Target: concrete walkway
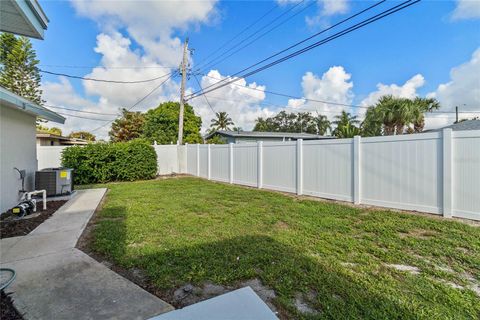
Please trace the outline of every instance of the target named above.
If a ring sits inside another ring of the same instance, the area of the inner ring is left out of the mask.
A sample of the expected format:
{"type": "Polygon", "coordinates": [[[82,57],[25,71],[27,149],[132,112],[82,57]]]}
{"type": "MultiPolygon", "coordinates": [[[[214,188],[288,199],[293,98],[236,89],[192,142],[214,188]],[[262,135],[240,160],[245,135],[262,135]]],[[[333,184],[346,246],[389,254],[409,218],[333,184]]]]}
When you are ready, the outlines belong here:
{"type": "Polygon", "coordinates": [[[96,261],[75,247],[79,238],[105,193],[107,189],[92,189],[80,191],[51,217],[26,236],[10,238],[0,240],[0,266],[16,269],[17,277],[7,291],[12,292],[15,305],[20,312],[24,314],[25,319],[146,319],[173,310],[172,306],[149,293],[96,261]]]}

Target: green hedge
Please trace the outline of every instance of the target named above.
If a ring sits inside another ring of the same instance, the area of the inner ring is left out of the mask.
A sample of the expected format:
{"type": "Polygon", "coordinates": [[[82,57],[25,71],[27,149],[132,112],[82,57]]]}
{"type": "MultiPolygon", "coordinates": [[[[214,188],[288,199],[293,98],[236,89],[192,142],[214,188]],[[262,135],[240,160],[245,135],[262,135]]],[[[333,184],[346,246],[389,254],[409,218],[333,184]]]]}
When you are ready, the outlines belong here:
{"type": "Polygon", "coordinates": [[[74,146],[66,148],[62,153],[62,166],[74,169],[74,176],[75,184],[101,183],[113,181],[130,181],[155,178],[157,170],[157,157],[154,148],[145,141],[139,140],[134,140],[129,142],[107,143],[101,143],[89,144],[85,146],[74,146]]]}

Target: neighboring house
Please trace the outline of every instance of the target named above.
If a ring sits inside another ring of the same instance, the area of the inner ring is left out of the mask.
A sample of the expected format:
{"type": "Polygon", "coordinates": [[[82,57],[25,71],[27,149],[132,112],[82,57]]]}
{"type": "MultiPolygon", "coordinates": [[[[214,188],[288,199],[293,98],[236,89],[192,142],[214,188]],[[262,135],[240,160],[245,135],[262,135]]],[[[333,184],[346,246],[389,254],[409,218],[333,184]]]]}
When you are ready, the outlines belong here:
{"type": "Polygon", "coordinates": [[[431,130],[428,131],[440,131],[444,129],[449,128],[453,131],[476,130],[480,130],[480,119],[476,119],[474,120],[465,120],[439,129],[431,130]]]}
{"type": "MultiPolygon", "coordinates": [[[[36,119],[40,118],[57,123],[64,123],[65,118],[58,114],[23,98],[0,86],[0,213],[4,212],[17,204],[21,195],[19,191],[22,187],[20,177],[15,168],[26,171],[25,184],[25,190],[34,190],[34,174],[37,168],[36,143],[35,139],[36,131],[36,119]]],[[[0,31],[42,39],[47,26],[48,20],[36,0],[0,0],[0,31]]]]}
{"type": "Polygon", "coordinates": [[[331,139],[336,137],[318,135],[305,133],[272,132],[242,131],[226,131],[221,130],[210,133],[204,139],[209,139],[215,136],[219,136],[224,139],[228,143],[250,143],[260,141],[270,142],[295,141],[299,139],[308,140],[316,140],[331,139]]]}
{"type": "Polygon", "coordinates": [[[81,145],[85,145],[89,143],[89,141],[83,139],[73,138],[66,137],[49,133],[43,132],[37,132],[36,135],[36,145],[39,146],[62,146],[81,145]]]}

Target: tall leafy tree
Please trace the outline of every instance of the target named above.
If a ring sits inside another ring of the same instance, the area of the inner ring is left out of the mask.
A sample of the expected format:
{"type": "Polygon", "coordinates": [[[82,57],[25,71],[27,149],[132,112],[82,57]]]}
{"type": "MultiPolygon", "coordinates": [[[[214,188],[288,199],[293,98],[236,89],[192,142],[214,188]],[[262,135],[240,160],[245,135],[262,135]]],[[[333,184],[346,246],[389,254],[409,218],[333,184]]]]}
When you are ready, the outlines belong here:
{"type": "Polygon", "coordinates": [[[325,116],[314,117],[310,112],[288,113],[286,111],[282,111],[272,117],[265,118],[259,117],[256,121],[255,126],[253,130],[256,131],[287,132],[298,133],[325,134],[330,126],[330,123],[325,116]]]}
{"type": "Polygon", "coordinates": [[[93,134],[87,131],[76,131],[78,132],[74,132],[70,133],[68,137],[70,138],[74,138],[81,139],[89,141],[96,141],[96,136],[93,134]]]}
{"type": "MultiPolygon", "coordinates": [[[[178,134],[179,102],[166,102],[159,105],[157,108],[149,110],[145,115],[145,123],[143,127],[143,132],[142,136],[151,142],[155,141],[160,144],[169,144],[177,142],[178,134]]],[[[185,104],[184,115],[184,143],[202,143],[202,138],[200,133],[201,123],[201,118],[195,115],[192,105],[185,104]]]]}
{"type": "Polygon", "coordinates": [[[41,77],[37,66],[39,62],[36,57],[36,54],[29,39],[25,37],[21,37],[17,38],[12,35],[3,32],[0,36],[0,85],[9,90],[37,104],[41,105],[45,102],[42,100],[41,77]]]}
{"type": "Polygon", "coordinates": [[[121,117],[112,122],[111,130],[109,132],[109,136],[111,141],[116,142],[123,142],[135,139],[141,137],[143,132],[143,128],[145,121],[145,115],[140,112],[133,112],[126,110],[128,109],[123,108],[121,117]]]}
{"type": "Polygon", "coordinates": [[[215,130],[225,130],[229,131],[231,130],[230,126],[234,125],[233,121],[229,116],[227,112],[216,112],[215,114],[215,118],[211,120],[211,124],[210,127],[215,130]]]}

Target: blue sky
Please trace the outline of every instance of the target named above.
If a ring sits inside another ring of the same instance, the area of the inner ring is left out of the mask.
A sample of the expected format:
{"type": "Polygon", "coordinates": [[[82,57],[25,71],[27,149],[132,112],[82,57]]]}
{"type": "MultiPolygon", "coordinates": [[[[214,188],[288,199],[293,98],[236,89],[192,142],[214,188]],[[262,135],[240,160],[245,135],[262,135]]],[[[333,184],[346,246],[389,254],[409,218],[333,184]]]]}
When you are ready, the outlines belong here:
{"type": "MultiPolygon", "coordinates": [[[[203,71],[217,77],[229,75],[374,3],[370,1],[305,1],[293,9],[294,1],[223,1],[208,0],[199,2],[87,2],[45,1],[40,3],[51,21],[44,41],[33,41],[43,70],[114,80],[139,80],[153,78],[169,71],[160,66],[175,66],[180,60],[181,41],[188,36],[190,40],[190,47],[195,49],[192,61],[193,68],[214,50],[269,10],[270,14],[231,44],[238,42],[276,17],[290,10],[283,18],[302,10],[299,14],[259,40],[223,62],[203,71]],[[117,69],[132,66],[139,68],[133,69],[117,69]],[[56,66],[76,66],[71,68],[56,66]]],[[[480,111],[480,68],[475,55],[480,45],[480,6],[473,1],[446,1],[425,1],[295,58],[243,80],[237,83],[308,98],[348,104],[367,105],[375,102],[379,95],[389,93],[401,96],[432,95],[439,99],[445,111],[451,111],[455,103],[467,111],[480,111]]],[[[135,85],[100,84],[48,75],[43,75],[45,97],[50,105],[115,114],[119,107],[131,105],[158,83],[135,85]]],[[[332,117],[343,109],[362,115],[360,110],[284,98],[231,85],[230,89],[211,96],[210,102],[216,111],[227,111],[240,126],[250,130],[256,116],[269,116],[281,108],[269,105],[289,106],[289,111],[317,110],[332,117]]],[[[170,82],[137,109],[144,110],[155,106],[162,101],[178,98],[178,79],[170,82]]],[[[102,125],[103,121],[70,118],[63,130],[93,129],[102,125]]],[[[213,114],[203,98],[190,101],[202,118],[206,129],[213,114]]],[[[432,127],[442,125],[452,119],[444,115],[431,122],[432,127]]],[[[203,87],[216,80],[198,75],[203,87]]],[[[395,1],[387,1],[377,8],[386,8],[399,3],[395,1]]],[[[192,77],[188,84],[192,92],[199,87],[192,77]]],[[[105,135],[108,130],[108,125],[97,131],[100,136],[105,135]]]]}

